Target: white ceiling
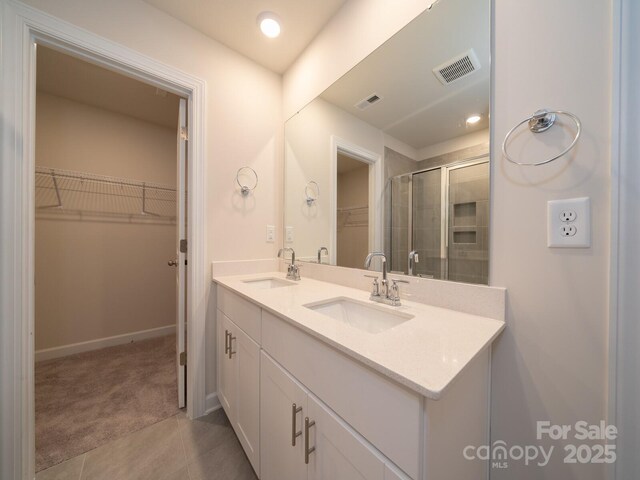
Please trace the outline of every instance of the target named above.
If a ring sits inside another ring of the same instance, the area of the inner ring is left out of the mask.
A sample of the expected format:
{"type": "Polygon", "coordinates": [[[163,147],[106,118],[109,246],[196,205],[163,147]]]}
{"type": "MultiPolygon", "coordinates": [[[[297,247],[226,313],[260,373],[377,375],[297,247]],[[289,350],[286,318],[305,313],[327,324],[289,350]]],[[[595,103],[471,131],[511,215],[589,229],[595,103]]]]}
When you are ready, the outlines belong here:
{"type": "Polygon", "coordinates": [[[37,53],[37,90],[73,100],[79,102],[130,116],[166,127],[176,128],[178,121],[178,106],[179,96],[159,90],[152,86],[79,59],[39,45],[37,53]]]}
{"type": "Polygon", "coordinates": [[[150,4],[201,32],[273,71],[282,74],[301,53],[327,22],[347,0],[144,0],[150,4]],[[264,11],[270,11],[277,14],[281,21],[281,35],[273,40],[264,36],[257,25],[257,16],[264,11]]]}
{"type": "Polygon", "coordinates": [[[489,127],[490,73],[490,0],[446,0],[439,3],[418,17],[325,91],[321,97],[414,148],[418,149],[489,127]],[[454,84],[442,85],[431,72],[433,68],[470,49],[475,50],[481,65],[480,70],[454,84]],[[353,106],[374,92],[384,99],[362,111],[353,106]],[[483,119],[473,127],[466,127],[465,119],[471,113],[482,113],[483,119]]]}

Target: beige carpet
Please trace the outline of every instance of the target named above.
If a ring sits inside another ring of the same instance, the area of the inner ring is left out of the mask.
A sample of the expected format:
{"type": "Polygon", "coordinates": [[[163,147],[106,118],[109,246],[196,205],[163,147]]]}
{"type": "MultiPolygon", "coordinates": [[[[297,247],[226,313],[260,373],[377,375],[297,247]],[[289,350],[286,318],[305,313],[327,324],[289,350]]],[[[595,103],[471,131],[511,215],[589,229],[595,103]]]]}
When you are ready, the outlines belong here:
{"type": "Polygon", "coordinates": [[[35,400],[36,434],[36,472],[44,469],[97,447],[114,439],[178,414],[175,351],[175,336],[167,336],[36,363],[35,400]]]}

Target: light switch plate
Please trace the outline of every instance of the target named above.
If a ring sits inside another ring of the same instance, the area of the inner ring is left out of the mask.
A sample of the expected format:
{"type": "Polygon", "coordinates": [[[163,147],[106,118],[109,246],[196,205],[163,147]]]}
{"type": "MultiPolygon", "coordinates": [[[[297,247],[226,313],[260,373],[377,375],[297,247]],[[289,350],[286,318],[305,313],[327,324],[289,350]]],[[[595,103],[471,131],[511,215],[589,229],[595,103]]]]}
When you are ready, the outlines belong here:
{"type": "Polygon", "coordinates": [[[591,246],[591,226],[590,199],[587,197],[548,201],[548,210],[547,208],[548,223],[547,227],[548,247],[561,248],[587,248],[591,246]]]}
{"type": "Polygon", "coordinates": [[[266,241],[270,243],[276,242],[275,241],[275,226],[271,225],[267,225],[266,230],[266,241]]]}
{"type": "Polygon", "coordinates": [[[292,226],[287,226],[285,230],[286,239],[286,243],[293,243],[294,239],[294,227],[292,226]]]}

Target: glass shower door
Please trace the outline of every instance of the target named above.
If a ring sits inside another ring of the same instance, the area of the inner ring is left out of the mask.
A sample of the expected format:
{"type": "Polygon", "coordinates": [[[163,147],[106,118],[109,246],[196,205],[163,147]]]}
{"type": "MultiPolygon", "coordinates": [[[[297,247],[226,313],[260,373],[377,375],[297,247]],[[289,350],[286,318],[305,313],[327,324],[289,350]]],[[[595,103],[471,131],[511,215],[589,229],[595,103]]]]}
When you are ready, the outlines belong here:
{"type": "MultiPolygon", "coordinates": [[[[443,217],[446,213],[442,207],[442,201],[443,185],[441,167],[412,175],[411,220],[412,249],[417,255],[417,261],[414,265],[413,275],[442,279],[446,278],[446,251],[443,247],[445,239],[443,229],[443,217]]],[[[409,251],[405,257],[407,264],[409,260],[409,251]]]]}

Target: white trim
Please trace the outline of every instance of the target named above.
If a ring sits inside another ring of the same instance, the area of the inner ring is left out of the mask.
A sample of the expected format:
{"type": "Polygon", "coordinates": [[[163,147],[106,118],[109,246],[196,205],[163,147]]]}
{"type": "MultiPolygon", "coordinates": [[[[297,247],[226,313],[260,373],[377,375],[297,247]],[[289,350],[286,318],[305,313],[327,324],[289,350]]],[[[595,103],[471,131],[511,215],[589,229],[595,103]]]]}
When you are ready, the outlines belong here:
{"type": "Polygon", "coordinates": [[[45,349],[35,351],[35,361],[38,362],[80,353],[139,341],[147,339],[176,334],[176,324],[150,329],[107,337],[45,349]]]}
{"type": "Polygon", "coordinates": [[[337,160],[338,152],[342,151],[370,165],[369,178],[369,251],[382,251],[383,245],[383,168],[381,155],[358,146],[335,135],[330,135],[330,170],[329,174],[330,182],[329,186],[330,212],[330,243],[329,250],[330,264],[335,265],[337,260],[336,252],[337,244],[337,160]]]}
{"type": "MultiPolygon", "coordinates": [[[[620,214],[620,181],[619,174],[621,166],[620,152],[621,148],[621,131],[620,127],[622,111],[622,69],[621,60],[623,45],[628,44],[628,23],[623,23],[622,10],[622,0],[613,0],[612,9],[612,72],[611,121],[611,146],[610,155],[611,163],[610,170],[611,174],[610,197],[611,204],[610,219],[609,303],[608,342],[607,394],[606,401],[606,418],[607,424],[617,424],[617,388],[618,348],[619,274],[620,250],[619,246],[620,214]]],[[[605,467],[605,479],[613,480],[617,477],[616,470],[616,461],[605,467]]],[[[611,442],[618,444],[617,439],[611,442]]]]}
{"type": "Polygon", "coordinates": [[[207,394],[206,399],[206,406],[205,415],[222,408],[222,406],[218,396],[217,392],[207,394]]]}
{"type": "Polygon", "coordinates": [[[34,179],[35,42],[49,46],[189,98],[189,106],[188,213],[189,263],[187,309],[189,314],[188,349],[188,386],[187,415],[193,419],[205,413],[205,334],[206,292],[209,282],[205,261],[206,222],[205,209],[205,82],[123,46],[82,29],[14,0],[0,0],[2,62],[0,100],[3,115],[0,157],[0,231],[2,238],[0,249],[0,350],[2,357],[0,369],[0,477],[8,479],[34,478],[34,364],[35,354],[33,341],[34,309],[34,179]]]}

